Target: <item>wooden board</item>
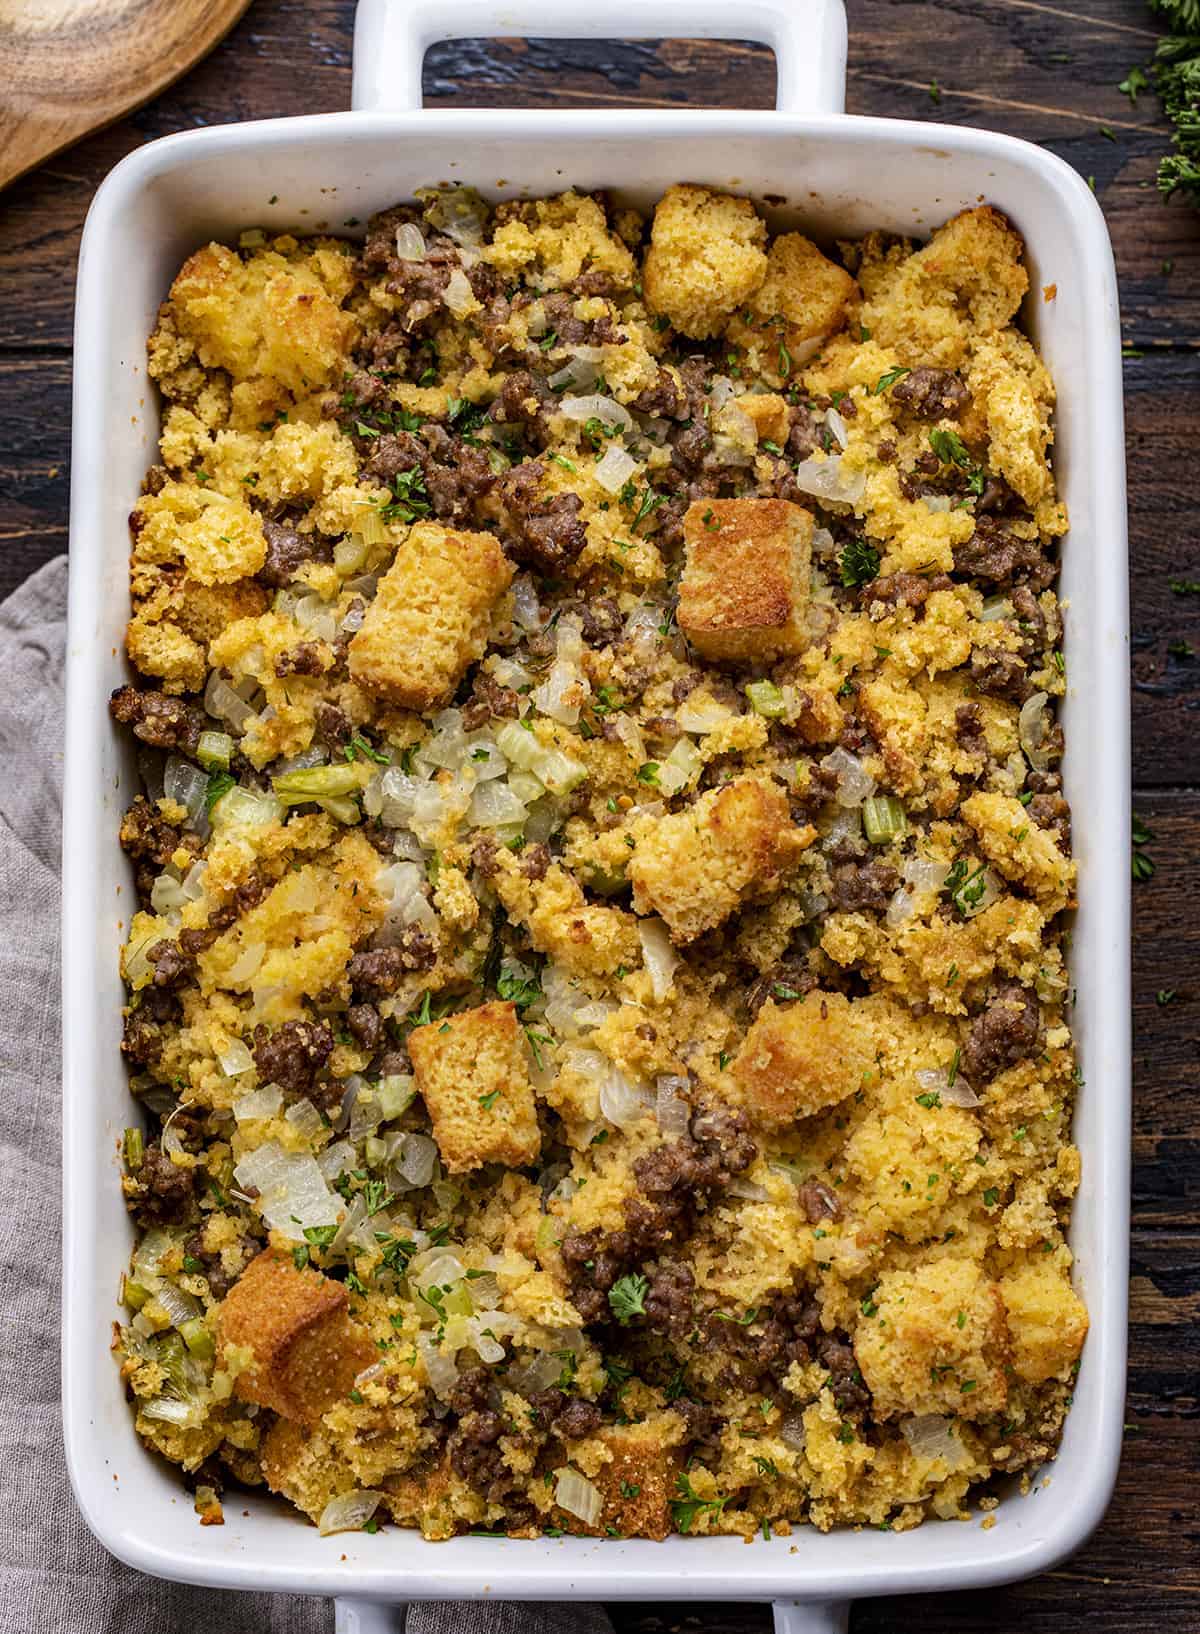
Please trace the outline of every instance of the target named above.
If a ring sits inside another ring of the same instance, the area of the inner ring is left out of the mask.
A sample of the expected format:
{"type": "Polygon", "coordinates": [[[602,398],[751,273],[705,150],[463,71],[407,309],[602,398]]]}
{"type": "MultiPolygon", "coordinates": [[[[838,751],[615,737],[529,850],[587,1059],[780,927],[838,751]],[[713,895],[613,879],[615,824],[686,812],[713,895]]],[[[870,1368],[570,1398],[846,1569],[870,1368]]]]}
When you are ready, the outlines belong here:
{"type": "MultiPolygon", "coordinates": [[[[1154,98],[1142,95],[1135,109],[1116,87],[1131,67],[1150,58],[1156,33],[1142,0],[972,0],[850,0],[850,111],[981,124],[1044,143],[1094,181],[1113,235],[1121,284],[1124,335],[1135,352],[1126,362],[1132,560],[1135,805],[1153,831],[1154,878],[1135,888],[1135,1124],[1131,1356],[1126,1455],[1114,1506],[1092,1542],[1054,1573],[1001,1591],[858,1603],[851,1634],[895,1634],[917,1626],[933,1634],[1054,1634],[1084,1626],[1093,1634],[1143,1634],[1200,1629],[1200,1552],[1195,1504],[1200,1466],[1200,1113],[1195,1094],[1200,1043],[1200,681],[1200,661],[1169,650],[1181,641],[1200,650],[1200,597],[1172,594],[1170,579],[1200,579],[1200,460],[1200,216],[1158,200],[1152,177],[1165,141],[1154,98]]],[[[80,225],[94,186],[118,158],[149,137],[218,120],[345,108],[349,94],[352,0],[260,0],[214,55],[165,96],[15,185],[0,212],[0,404],[0,592],[66,546],[72,279],[80,225]]],[[[771,105],[775,78],[769,53],[746,44],[460,43],[435,48],[425,63],[426,100],[440,104],[771,105]]],[[[768,1609],[734,1603],[681,1607],[628,1604],[609,1608],[621,1634],[766,1634],[768,1609]]],[[[1056,1502],[1054,1483],[1030,1502],[1056,1502]]]]}
{"type": "Polygon", "coordinates": [[[155,0],[141,5],[132,0],[40,0],[39,4],[19,4],[0,10],[0,188],[83,136],[102,128],[159,92],[205,56],[245,10],[249,0],[155,0]]]}

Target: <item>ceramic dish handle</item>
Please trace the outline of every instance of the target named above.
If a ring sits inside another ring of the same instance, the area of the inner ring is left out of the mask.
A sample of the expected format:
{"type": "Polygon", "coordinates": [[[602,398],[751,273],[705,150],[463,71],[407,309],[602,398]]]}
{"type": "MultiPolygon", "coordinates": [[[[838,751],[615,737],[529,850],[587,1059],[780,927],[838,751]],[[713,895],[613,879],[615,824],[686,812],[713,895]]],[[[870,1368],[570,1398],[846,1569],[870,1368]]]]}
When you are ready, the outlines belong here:
{"type": "MultiPolygon", "coordinates": [[[[775,1601],[773,1605],[774,1634],[847,1634],[849,1607],[847,1602],[775,1601]]],[[[335,1602],[335,1634],[403,1634],[407,1607],[404,1603],[386,1604],[339,1597],[335,1602]]]]}
{"type": "Polygon", "coordinates": [[[384,1603],[340,1596],[334,1599],[335,1619],[334,1634],[403,1634],[406,1618],[407,1602],[384,1603]]]}
{"type": "Polygon", "coordinates": [[[452,8],[443,0],[358,0],[355,31],[352,106],[359,111],[418,110],[422,104],[422,62],[429,46],[451,38],[735,38],[763,42],[774,50],[777,66],[777,109],[787,113],[824,114],[843,112],[846,56],[846,22],[843,0],[696,0],[616,0],[604,7],[591,0],[458,0],[452,8]]]}

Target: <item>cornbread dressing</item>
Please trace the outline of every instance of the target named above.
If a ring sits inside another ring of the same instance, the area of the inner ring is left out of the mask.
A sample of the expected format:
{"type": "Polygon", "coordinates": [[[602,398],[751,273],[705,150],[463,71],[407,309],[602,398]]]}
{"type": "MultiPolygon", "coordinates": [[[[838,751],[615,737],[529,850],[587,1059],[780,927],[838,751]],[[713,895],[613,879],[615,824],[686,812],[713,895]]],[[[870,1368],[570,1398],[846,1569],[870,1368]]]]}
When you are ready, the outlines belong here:
{"type": "Polygon", "coordinates": [[[596,194],[487,205],[469,189],[430,191],[371,220],[363,243],[252,232],[189,257],[161,308],[148,353],[164,405],[160,455],[132,512],[130,658],[137,677],[110,705],[135,738],[143,787],[120,827],[139,897],[121,962],[128,993],[123,1048],[143,1117],[125,1134],[123,1191],[139,1229],[116,1350],[143,1441],[186,1472],[202,1521],[219,1521],[223,1486],[269,1487],[329,1532],[398,1523],[438,1540],[458,1533],[772,1536],[802,1523],[893,1528],[964,1516],[1055,1452],[1087,1326],[1064,1234],[1079,1175],[1063,919],[1076,890],[1054,704],[1065,688],[1055,562],[1066,521],[1051,468],[1053,383],[1016,317],[1028,285],[1019,235],[987,205],[955,216],[922,245],[879,233],[832,250],[769,226],[749,199],[676,185],[647,218],[596,194]]]}

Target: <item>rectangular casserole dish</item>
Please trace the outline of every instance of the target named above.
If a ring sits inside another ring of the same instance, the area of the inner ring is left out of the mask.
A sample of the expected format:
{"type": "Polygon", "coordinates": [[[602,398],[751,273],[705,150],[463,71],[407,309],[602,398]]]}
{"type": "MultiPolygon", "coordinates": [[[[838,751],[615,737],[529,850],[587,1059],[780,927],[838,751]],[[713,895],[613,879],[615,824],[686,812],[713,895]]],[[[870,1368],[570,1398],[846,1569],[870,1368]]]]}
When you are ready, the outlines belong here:
{"type": "Polygon", "coordinates": [[[850,1596],[988,1586],[1045,1570],[1078,1546],[1101,1518],[1114,1482],[1121,1440],[1126,1320],[1129,1138],[1129,790],[1127,565],[1119,324],[1112,256],[1100,208],[1076,172],[1040,148],[984,131],[842,115],[846,23],[839,0],[752,0],[738,9],[665,0],[595,18],[580,0],[542,0],[517,15],[488,0],[458,6],[454,35],[727,36],[765,40],[778,54],[777,112],[421,111],[420,60],[439,30],[435,0],[361,0],[357,26],[353,112],[195,131],[147,145],[122,162],[97,192],[83,237],[77,298],[64,840],[64,1428],[73,1489],[92,1531],[119,1558],[151,1574],[208,1585],[356,1597],[339,1601],[340,1627],[391,1627],[389,1606],[429,1597],[772,1600],[789,1627],[841,1627],[850,1596]],[[993,1529],[931,1522],[909,1534],[810,1531],[745,1547],[739,1539],[636,1541],[460,1539],[435,1545],[408,1531],[322,1539],[276,1502],[255,1498],[228,1508],[225,1527],[201,1529],[179,1479],[142,1450],[106,1345],[133,1233],[120,1196],[118,1142],[130,1105],[119,1049],[123,992],[116,959],[134,899],[115,829],[136,787],[132,757],[109,723],[104,700],[126,677],[128,512],[157,444],[156,396],[146,373],[145,338],[176,268],[196,246],[253,224],[302,232],[366,217],[428,183],[453,179],[503,197],[605,187],[643,208],[680,179],[787,201],[769,214],[826,241],[878,228],[918,236],[984,199],[1006,213],[1025,237],[1031,289],[1025,323],[1058,384],[1056,474],[1071,517],[1060,586],[1066,615],[1065,786],[1073,807],[1080,898],[1072,949],[1076,1033],[1084,1080],[1074,1131],[1084,1162],[1070,1240],[1092,1325],[1051,1489],[1003,1499],[993,1529]]]}

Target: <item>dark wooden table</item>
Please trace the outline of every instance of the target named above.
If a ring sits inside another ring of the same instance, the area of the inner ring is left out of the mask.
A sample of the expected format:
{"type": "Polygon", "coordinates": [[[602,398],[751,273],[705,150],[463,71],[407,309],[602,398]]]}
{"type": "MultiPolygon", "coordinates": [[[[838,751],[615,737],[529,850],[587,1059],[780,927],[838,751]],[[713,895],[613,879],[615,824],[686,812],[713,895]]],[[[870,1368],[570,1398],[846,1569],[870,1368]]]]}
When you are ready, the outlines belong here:
{"type": "MultiPolygon", "coordinates": [[[[1166,139],[1153,95],[1132,102],[1116,88],[1131,66],[1152,55],[1156,30],[1140,0],[850,0],[849,111],[982,125],[1039,141],[1093,180],[1113,234],[1121,282],[1125,342],[1132,555],[1135,806],[1155,835],[1146,848],[1158,867],[1152,879],[1136,887],[1134,1000],[1136,1092],[1131,1356],[1125,1458],[1118,1491],[1103,1527],[1076,1557],[1040,1579],[999,1591],[859,1603],[853,1634],[954,1629],[1030,1634],[1087,1626],[1099,1633],[1200,1629],[1200,1413],[1200,1111],[1194,1098],[1200,1006],[1200,711],[1200,599],[1171,592],[1170,580],[1200,579],[1195,519],[1200,493],[1200,217],[1157,198],[1153,173],[1166,139]]],[[[210,60],[152,105],[43,167],[0,199],[0,594],[66,546],[73,282],[80,227],[93,190],[115,162],[145,140],[196,125],[348,107],[353,8],[350,0],[258,0],[210,60]]],[[[432,104],[772,105],[775,73],[769,52],[753,46],[715,43],[605,44],[468,42],[435,49],[425,64],[425,98],[432,104]]],[[[765,1606],[614,1607],[618,1629],[766,1630],[765,1606]]]]}

